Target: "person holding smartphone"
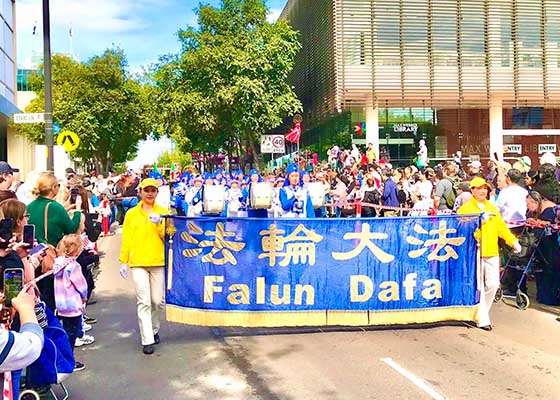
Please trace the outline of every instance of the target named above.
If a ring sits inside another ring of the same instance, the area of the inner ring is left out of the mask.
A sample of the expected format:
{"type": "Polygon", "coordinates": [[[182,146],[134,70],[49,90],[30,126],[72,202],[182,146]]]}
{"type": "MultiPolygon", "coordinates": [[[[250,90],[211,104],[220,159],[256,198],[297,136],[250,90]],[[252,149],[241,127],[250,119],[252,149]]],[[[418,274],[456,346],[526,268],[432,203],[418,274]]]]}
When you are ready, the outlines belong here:
{"type": "MultiPolygon", "coordinates": [[[[42,258],[42,252],[40,251],[30,255],[35,243],[35,233],[34,225],[28,224],[29,214],[28,216],[25,204],[15,199],[8,199],[0,203],[0,209],[5,219],[13,221],[12,228],[12,235],[16,249],[13,255],[19,257],[24,268],[25,272],[25,284],[35,278],[35,268],[37,268],[42,258]]],[[[11,266],[18,266],[20,262],[13,262],[18,265],[11,266]]]]}
{"type": "MultiPolygon", "coordinates": [[[[41,353],[44,343],[44,338],[43,331],[39,324],[34,310],[35,302],[33,296],[21,291],[16,297],[11,300],[11,307],[19,317],[20,327],[18,331],[10,330],[0,327],[0,353],[4,352],[5,349],[9,349],[4,359],[0,360],[0,374],[10,371],[12,372],[13,394],[15,398],[19,398],[19,378],[22,369],[28,366],[38,359],[41,353]],[[13,343],[10,349],[8,346],[10,342],[13,343]]],[[[4,302],[5,298],[2,293],[0,296],[0,307],[4,308],[4,302]]]]}
{"type": "MultiPolygon", "coordinates": [[[[65,234],[75,233],[78,229],[81,221],[80,202],[80,197],[77,198],[76,204],[71,204],[67,201],[64,205],[56,201],[60,189],[60,185],[55,175],[50,172],[45,172],[40,174],[32,193],[38,197],[27,206],[27,211],[29,215],[29,224],[35,225],[35,232],[36,240],[40,243],[45,243],[55,247],[65,234]]],[[[42,299],[53,312],[56,308],[54,294],[54,282],[52,276],[41,280],[38,284],[42,299]]]]}

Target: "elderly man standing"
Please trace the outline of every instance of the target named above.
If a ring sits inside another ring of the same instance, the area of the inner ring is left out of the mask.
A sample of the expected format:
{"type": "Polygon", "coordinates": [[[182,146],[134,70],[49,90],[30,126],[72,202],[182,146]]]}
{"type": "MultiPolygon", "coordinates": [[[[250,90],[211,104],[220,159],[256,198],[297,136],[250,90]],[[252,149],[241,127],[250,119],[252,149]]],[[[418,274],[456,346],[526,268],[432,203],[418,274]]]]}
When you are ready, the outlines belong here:
{"type": "Polygon", "coordinates": [[[510,169],[506,175],[506,187],[501,190],[496,201],[496,205],[499,209],[503,218],[506,222],[525,223],[527,209],[526,198],[529,192],[520,185],[524,178],[521,172],[516,169],[510,169]]]}
{"type": "Polygon", "coordinates": [[[478,326],[482,329],[487,331],[491,331],[492,327],[489,314],[496,292],[500,284],[500,259],[499,254],[498,239],[502,238],[508,246],[512,247],[516,253],[521,252],[521,247],[519,242],[516,237],[512,234],[502,218],[498,208],[487,200],[488,193],[491,189],[491,185],[482,178],[476,177],[470,182],[470,186],[473,197],[458,209],[458,214],[482,214],[482,224],[481,228],[475,232],[475,238],[479,244],[479,249],[481,253],[481,275],[479,278],[483,285],[482,292],[480,297],[478,326]]]}

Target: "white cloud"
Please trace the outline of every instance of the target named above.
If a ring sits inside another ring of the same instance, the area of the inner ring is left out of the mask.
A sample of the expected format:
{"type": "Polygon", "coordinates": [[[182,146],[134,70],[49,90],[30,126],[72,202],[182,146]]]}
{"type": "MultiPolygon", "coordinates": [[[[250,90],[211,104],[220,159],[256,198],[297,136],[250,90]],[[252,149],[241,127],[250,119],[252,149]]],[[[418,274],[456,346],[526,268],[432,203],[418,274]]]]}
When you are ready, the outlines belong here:
{"type": "Polygon", "coordinates": [[[282,12],[282,9],[278,8],[272,8],[274,9],[270,9],[268,14],[267,16],[267,20],[271,23],[275,23],[278,19],[280,16],[282,12]]]}
{"type": "MultiPolygon", "coordinates": [[[[68,28],[71,23],[74,29],[107,33],[121,33],[145,27],[145,23],[135,14],[140,8],[155,4],[153,0],[144,1],[124,0],[119,1],[109,0],[58,0],[50,4],[50,12],[51,28],[64,27],[68,28]]],[[[21,0],[16,3],[16,14],[18,30],[32,30],[35,24],[42,30],[42,2],[38,0],[21,0]]]]}

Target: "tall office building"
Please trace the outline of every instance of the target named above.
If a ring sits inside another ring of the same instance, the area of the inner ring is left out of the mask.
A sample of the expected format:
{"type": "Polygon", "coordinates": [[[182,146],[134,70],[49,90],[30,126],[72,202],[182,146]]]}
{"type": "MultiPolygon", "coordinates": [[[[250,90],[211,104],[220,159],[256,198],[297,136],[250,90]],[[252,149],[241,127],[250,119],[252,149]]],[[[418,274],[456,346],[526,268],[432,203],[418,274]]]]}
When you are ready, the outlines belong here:
{"type": "Polygon", "coordinates": [[[536,167],[538,154],[548,150],[557,151],[560,144],[560,0],[289,0],[281,16],[299,31],[303,49],[298,55],[291,79],[304,106],[304,123],[309,130],[308,140],[319,140],[333,129],[345,129],[353,134],[355,143],[371,142],[394,159],[408,162],[417,151],[416,144],[423,138],[427,140],[431,158],[447,158],[459,149],[466,156],[491,157],[495,154],[511,159],[525,155],[531,156],[536,167]]]}
{"type": "Polygon", "coordinates": [[[9,134],[8,129],[9,121],[13,113],[19,111],[15,104],[16,94],[16,62],[15,27],[15,2],[12,0],[1,0],[0,3],[0,101],[0,160],[8,160],[8,140],[9,134]]]}

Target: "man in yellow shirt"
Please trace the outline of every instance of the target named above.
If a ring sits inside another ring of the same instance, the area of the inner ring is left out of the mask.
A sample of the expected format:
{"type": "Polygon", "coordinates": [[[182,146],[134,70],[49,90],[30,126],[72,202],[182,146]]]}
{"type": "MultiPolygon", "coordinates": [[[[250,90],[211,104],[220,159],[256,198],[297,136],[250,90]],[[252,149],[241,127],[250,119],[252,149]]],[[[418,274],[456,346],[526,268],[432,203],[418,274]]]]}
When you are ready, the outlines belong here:
{"type": "Polygon", "coordinates": [[[458,214],[482,214],[482,224],[481,228],[475,232],[475,237],[479,244],[479,250],[481,253],[481,279],[484,285],[483,292],[480,297],[478,326],[482,329],[487,331],[491,331],[492,327],[489,314],[496,292],[500,285],[500,262],[498,240],[500,237],[516,252],[521,252],[521,247],[518,240],[510,231],[508,227],[502,218],[498,208],[487,200],[488,193],[492,186],[482,178],[476,176],[470,183],[471,192],[473,197],[458,209],[458,214]]]}
{"type": "Polygon", "coordinates": [[[128,211],[124,221],[122,236],[122,245],[119,260],[121,264],[120,271],[123,278],[127,279],[129,267],[135,287],[137,300],[137,313],[144,354],[152,354],[154,350],[154,345],[160,342],[159,334],[160,320],[165,306],[164,251],[165,224],[160,215],[168,213],[166,209],[155,204],[159,185],[155,179],[147,178],[142,181],[139,186],[141,200],[138,205],[128,211]]]}

